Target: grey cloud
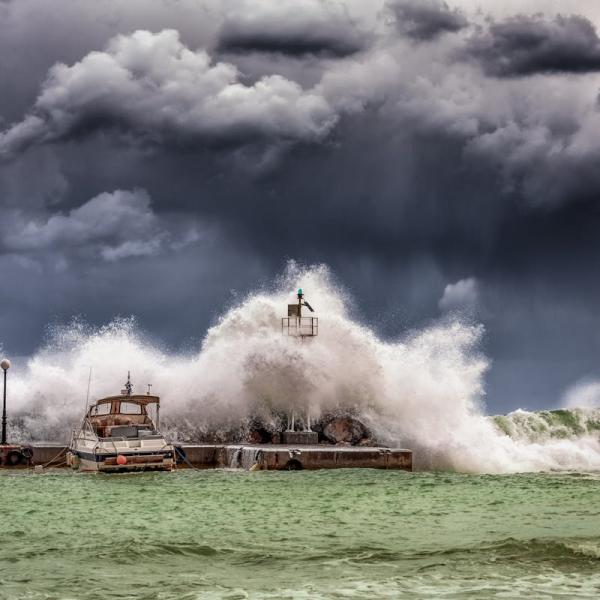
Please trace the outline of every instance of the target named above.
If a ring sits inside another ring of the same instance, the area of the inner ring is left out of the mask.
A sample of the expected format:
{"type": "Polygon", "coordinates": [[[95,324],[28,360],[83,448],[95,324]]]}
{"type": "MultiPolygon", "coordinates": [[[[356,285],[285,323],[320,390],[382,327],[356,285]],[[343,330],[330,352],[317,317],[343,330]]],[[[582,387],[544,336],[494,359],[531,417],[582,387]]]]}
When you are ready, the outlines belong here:
{"type": "MultiPolygon", "coordinates": [[[[106,261],[116,261],[124,258],[157,255],[170,243],[170,233],[157,215],[153,212],[149,195],[145,190],[117,190],[110,193],[103,193],[65,214],[56,213],[45,219],[34,219],[17,211],[3,225],[2,245],[7,252],[46,256],[51,252],[70,255],[83,252],[91,257],[99,255],[106,261]]],[[[183,236],[177,236],[173,243],[178,247],[185,241],[192,242],[198,238],[198,232],[188,227],[183,236]]]]}
{"type": "Polygon", "coordinates": [[[470,278],[462,279],[452,284],[446,285],[442,296],[439,301],[439,308],[443,311],[471,311],[475,309],[479,301],[479,294],[478,283],[475,278],[471,277],[470,278]]]}
{"type": "Polygon", "coordinates": [[[38,209],[61,202],[70,191],[70,182],[63,172],[60,161],[56,155],[48,147],[38,149],[21,158],[21,160],[2,165],[0,169],[0,198],[4,210],[15,207],[20,208],[26,206],[30,209],[38,209]],[[31,173],[35,173],[35,177],[31,177],[31,173]]]}
{"type": "MultiPolygon", "coordinates": [[[[552,120],[532,119],[528,122],[522,118],[499,123],[492,131],[484,131],[467,142],[464,155],[469,160],[483,159],[497,168],[504,193],[523,198],[531,206],[551,207],[570,202],[576,202],[595,197],[600,189],[600,173],[597,168],[597,163],[600,158],[600,144],[597,137],[600,132],[600,114],[591,106],[575,116],[575,123],[564,129],[554,127],[552,120]]],[[[544,102],[540,94],[539,101],[544,102]]]]}
{"type": "Polygon", "coordinates": [[[285,2],[267,3],[256,6],[246,12],[237,10],[226,18],[219,32],[217,45],[218,51],[242,54],[250,52],[276,53],[293,57],[304,57],[308,55],[327,57],[345,57],[360,51],[365,47],[368,36],[352,21],[342,5],[316,0],[304,0],[300,2],[285,2]]]}
{"type": "MultiPolygon", "coordinates": [[[[254,163],[257,177],[279,168],[283,149],[289,152],[296,142],[321,142],[331,139],[335,148],[344,136],[355,144],[356,134],[338,132],[341,119],[349,122],[365,112],[387,125],[383,130],[402,131],[405,139],[435,136],[449,144],[459,144],[464,168],[480,168],[485,161],[497,174],[506,195],[518,194],[533,205],[558,203],[580,195],[582,182],[598,184],[593,168],[600,146],[592,134],[599,125],[594,104],[585,104],[586,88],[574,90],[572,81],[553,82],[551,91],[544,83],[523,81],[519,87],[482,77],[477,68],[452,62],[451,53],[441,55],[435,44],[420,45],[407,54],[405,43],[387,39],[357,56],[329,62],[317,84],[308,89],[281,75],[264,75],[250,85],[242,83],[238,69],[228,62],[213,63],[205,50],[192,51],[180,41],[176,31],[168,30],[156,34],[145,31],[113,38],[104,52],[93,51],[71,66],[60,64],[53,66],[31,113],[0,135],[0,152],[9,157],[35,144],[83,137],[95,130],[124,132],[152,147],[178,148],[207,151],[228,144],[227,160],[245,167],[254,163]],[[260,161],[251,158],[255,147],[260,148],[260,161]],[[579,98],[577,110],[573,110],[573,97],[579,98]]],[[[437,9],[455,14],[449,7],[436,3],[437,9]]],[[[446,42],[439,40],[439,48],[446,49],[446,42]]]]}
{"type": "Polygon", "coordinates": [[[456,32],[468,26],[468,21],[462,12],[457,9],[451,9],[445,1],[441,0],[395,0],[388,5],[394,14],[398,31],[410,38],[417,41],[429,41],[444,33],[456,32]]]}
{"type": "Polygon", "coordinates": [[[481,64],[488,75],[499,77],[525,76],[540,73],[583,73],[600,70],[600,39],[593,24],[586,18],[579,16],[557,16],[552,20],[540,15],[532,16],[520,15],[500,22],[495,22],[474,36],[467,45],[466,53],[481,64]]]}
{"type": "Polygon", "coordinates": [[[30,114],[0,134],[0,155],[9,158],[36,144],[66,139],[101,128],[115,128],[141,136],[147,141],[187,145],[282,143],[319,140],[326,136],[337,121],[337,115],[323,97],[277,75],[263,77],[252,85],[245,85],[239,81],[239,73],[234,65],[222,62],[214,64],[204,50],[193,51],[182,44],[176,31],[166,30],[156,34],[146,31],[137,31],[131,35],[114,37],[103,52],[91,52],[72,66],[57,64],[51,70],[30,114]]]}

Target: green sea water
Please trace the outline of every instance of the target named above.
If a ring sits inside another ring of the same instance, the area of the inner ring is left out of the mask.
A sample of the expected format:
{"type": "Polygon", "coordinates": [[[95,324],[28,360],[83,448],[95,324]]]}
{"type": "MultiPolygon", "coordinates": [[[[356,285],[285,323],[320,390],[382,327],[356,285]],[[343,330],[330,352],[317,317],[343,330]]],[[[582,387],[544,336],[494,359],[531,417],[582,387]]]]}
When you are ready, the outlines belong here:
{"type": "Polygon", "coordinates": [[[60,470],[42,474],[20,471],[0,473],[0,598],[14,600],[136,599],[169,600],[268,598],[332,599],[337,598],[600,598],[600,474],[530,474],[497,476],[357,470],[290,472],[180,471],[172,473],[113,475],[83,475],[60,470]]]}

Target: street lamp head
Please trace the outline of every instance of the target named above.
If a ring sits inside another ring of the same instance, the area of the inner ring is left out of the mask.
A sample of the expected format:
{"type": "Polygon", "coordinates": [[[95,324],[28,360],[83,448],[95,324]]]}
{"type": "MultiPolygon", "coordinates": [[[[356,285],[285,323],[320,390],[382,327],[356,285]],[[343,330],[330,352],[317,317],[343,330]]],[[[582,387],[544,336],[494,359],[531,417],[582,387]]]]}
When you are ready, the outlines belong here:
{"type": "Polygon", "coordinates": [[[10,368],[11,364],[9,360],[7,359],[3,359],[0,363],[0,367],[5,371],[6,371],[10,368]]]}

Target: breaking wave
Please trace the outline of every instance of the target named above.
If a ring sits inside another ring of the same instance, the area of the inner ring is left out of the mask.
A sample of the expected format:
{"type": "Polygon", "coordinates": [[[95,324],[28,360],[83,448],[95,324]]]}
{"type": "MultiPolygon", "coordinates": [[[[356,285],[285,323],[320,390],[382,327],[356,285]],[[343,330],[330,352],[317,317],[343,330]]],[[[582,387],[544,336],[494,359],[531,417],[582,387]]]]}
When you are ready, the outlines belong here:
{"type": "Polygon", "coordinates": [[[493,420],[498,429],[515,440],[542,443],[549,440],[572,440],[588,436],[593,437],[600,437],[600,409],[562,409],[532,412],[518,410],[506,415],[494,416],[493,420]]]}
{"type": "Polygon", "coordinates": [[[228,311],[208,332],[199,349],[185,353],[172,353],[149,341],[138,331],[133,320],[117,320],[97,330],[78,322],[53,331],[46,344],[22,365],[15,365],[10,374],[10,401],[12,434],[23,439],[64,439],[83,414],[90,366],[92,370],[91,400],[118,392],[129,369],[137,392],[145,392],[147,382],[160,397],[165,426],[178,438],[199,441],[216,432],[227,432],[258,419],[267,426],[277,426],[277,420],[293,406],[299,415],[310,411],[313,416],[340,411],[358,415],[380,443],[413,448],[417,468],[451,469],[468,472],[513,472],[557,469],[600,470],[600,444],[598,432],[598,411],[515,412],[505,417],[486,418],[484,411],[484,377],[489,363],[478,349],[484,328],[451,318],[391,341],[380,340],[371,329],[353,320],[347,309],[350,303],[325,266],[303,268],[292,263],[272,289],[251,294],[240,305],[228,311]],[[320,319],[319,337],[302,343],[281,334],[281,319],[296,287],[304,288],[320,319]]]}

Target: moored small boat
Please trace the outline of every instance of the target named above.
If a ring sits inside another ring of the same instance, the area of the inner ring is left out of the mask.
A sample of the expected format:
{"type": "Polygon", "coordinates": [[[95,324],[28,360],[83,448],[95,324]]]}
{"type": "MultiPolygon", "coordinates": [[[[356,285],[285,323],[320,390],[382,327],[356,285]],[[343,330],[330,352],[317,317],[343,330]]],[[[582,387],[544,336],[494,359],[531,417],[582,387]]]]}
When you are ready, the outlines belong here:
{"type": "Polygon", "coordinates": [[[121,394],[100,399],[90,406],[86,413],[79,429],[74,430],[67,455],[67,464],[78,471],[97,472],[123,472],[157,470],[172,470],[175,465],[175,449],[158,430],[160,401],[158,396],[147,394],[132,394],[132,387],[128,374],[128,380],[121,394]],[[148,412],[150,406],[154,406],[156,413],[156,424],[148,412]]]}

